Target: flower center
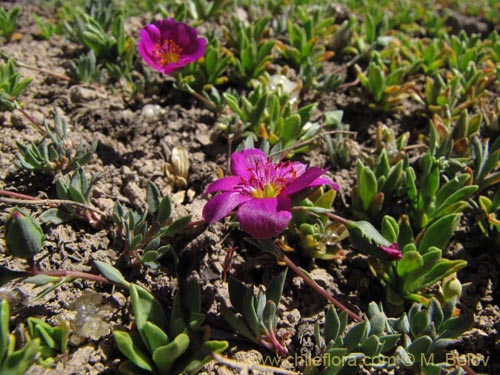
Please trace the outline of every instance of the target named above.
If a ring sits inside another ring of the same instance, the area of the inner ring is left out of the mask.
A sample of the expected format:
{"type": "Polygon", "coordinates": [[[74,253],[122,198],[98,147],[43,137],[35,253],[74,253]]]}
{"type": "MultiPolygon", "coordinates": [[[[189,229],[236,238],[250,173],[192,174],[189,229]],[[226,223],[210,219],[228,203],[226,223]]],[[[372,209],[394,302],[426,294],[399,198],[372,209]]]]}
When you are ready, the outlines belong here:
{"type": "Polygon", "coordinates": [[[277,186],[271,183],[267,183],[267,184],[259,186],[259,187],[252,189],[252,195],[256,198],[272,198],[278,196],[282,189],[282,186],[277,186]]]}
{"type": "Polygon", "coordinates": [[[182,49],[176,42],[172,40],[167,39],[163,40],[162,44],[158,43],[153,47],[153,53],[155,57],[159,60],[160,64],[165,66],[172,63],[178,62],[182,53],[182,49]]]}
{"type": "Polygon", "coordinates": [[[266,163],[257,163],[255,168],[249,169],[250,175],[250,179],[242,179],[242,184],[243,190],[249,193],[255,198],[273,198],[278,197],[286,186],[296,178],[296,173],[289,163],[274,164],[269,161],[266,163]]]}

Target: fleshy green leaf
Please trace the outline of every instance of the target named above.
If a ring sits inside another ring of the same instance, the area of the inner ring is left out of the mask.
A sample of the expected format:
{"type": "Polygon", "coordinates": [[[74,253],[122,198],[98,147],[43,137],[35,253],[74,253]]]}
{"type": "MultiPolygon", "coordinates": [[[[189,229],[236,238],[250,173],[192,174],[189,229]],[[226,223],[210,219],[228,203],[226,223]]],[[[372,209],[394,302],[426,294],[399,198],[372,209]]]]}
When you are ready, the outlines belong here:
{"type": "Polygon", "coordinates": [[[154,324],[150,322],[146,322],[143,327],[145,337],[147,341],[148,348],[150,348],[150,352],[154,352],[158,347],[162,346],[167,345],[170,341],[166,333],[154,324]]]}
{"type": "Polygon", "coordinates": [[[451,214],[441,218],[432,224],[426,229],[424,234],[421,240],[418,245],[418,251],[422,254],[426,253],[430,249],[431,245],[441,249],[444,249],[448,243],[456,228],[460,219],[461,214],[451,214]]]}
{"type": "Polygon", "coordinates": [[[154,371],[154,366],[150,359],[148,355],[141,351],[139,347],[135,343],[129,333],[119,330],[114,330],[113,333],[115,340],[120,351],[132,362],[137,366],[142,369],[152,372],[154,371]]]}
{"type": "Polygon", "coordinates": [[[95,260],[94,262],[99,271],[105,278],[114,283],[125,287],[129,287],[130,283],[126,281],[124,277],[118,269],[106,263],[101,261],[95,260]]]}
{"type": "Polygon", "coordinates": [[[276,306],[280,306],[279,305],[283,291],[284,285],[286,278],[288,268],[286,268],[272,279],[266,289],[266,299],[273,301],[276,306]]]}
{"type": "Polygon", "coordinates": [[[164,346],[158,348],[153,354],[153,359],[158,369],[158,373],[161,375],[169,375],[172,368],[176,360],[188,349],[190,340],[188,334],[181,333],[172,341],[168,344],[164,346]]]}
{"type": "Polygon", "coordinates": [[[143,339],[145,341],[143,329],[145,323],[150,322],[158,326],[161,330],[165,331],[166,327],[166,319],[161,305],[154,297],[154,296],[145,289],[138,285],[134,284],[130,284],[129,287],[130,296],[136,324],[137,328],[143,339]]]}

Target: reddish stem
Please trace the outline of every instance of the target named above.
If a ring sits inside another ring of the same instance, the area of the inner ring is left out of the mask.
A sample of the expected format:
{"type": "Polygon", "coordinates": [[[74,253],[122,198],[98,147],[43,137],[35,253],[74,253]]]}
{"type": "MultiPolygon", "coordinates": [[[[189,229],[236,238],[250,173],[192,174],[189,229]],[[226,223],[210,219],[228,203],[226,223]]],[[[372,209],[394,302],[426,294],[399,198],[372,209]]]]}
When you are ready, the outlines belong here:
{"type": "Polygon", "coordinates": [[[30,261],[29,259],[30,269],[29,273],[32,275],[44,275],[56,277],[64,277],[79,278],[103,283],[108,284],[112,284],[109,280],[102,276],[84,272],[76,271],[65,270],[45,271],[39,269],[35,262],[31,259],[30,261]]]}
{"type": "Polygon", "coordinates": [[[44,135],[46,134],[46,130],[27,112],[23,109],[22,108],[18,108],[19,111],[29,120],[42,135],[44,135]]]}
{"type": "Polygon", "coordinates": [[[38,200],[40,199],[35,197],[29,196],[24,194],[0,189],[0,196],[10,197],[22,199],[27,200],[38,200]]]}
{"type": "Polygon", "coordinates": [[[346,312],[351,318],[359,322],[364,320],[359,316],[350,310],[332,296],[307,275],[289,258],[283,254],[279,259],[280,261],[284,261],[289,268],[290,268],[299,276],[310,286],[335,306],[341,310],[346,312]]]}
{"type": "Polygon", "coordinates": [[[275,350],[281,357],[285,357],[288,356],[289,352],[288,352],[287,348],[282,345],[277,338],[274,331],[270,330],[272,331],[268,331],[265,337],[275,350]]]}
{"type": "Polygon", "coordinates": [[[332,213],[326,213],[325,215],[332,220],[339,222],[345,225],[348,223],[348,220],[344,218],[339,216],[332,213]]]}

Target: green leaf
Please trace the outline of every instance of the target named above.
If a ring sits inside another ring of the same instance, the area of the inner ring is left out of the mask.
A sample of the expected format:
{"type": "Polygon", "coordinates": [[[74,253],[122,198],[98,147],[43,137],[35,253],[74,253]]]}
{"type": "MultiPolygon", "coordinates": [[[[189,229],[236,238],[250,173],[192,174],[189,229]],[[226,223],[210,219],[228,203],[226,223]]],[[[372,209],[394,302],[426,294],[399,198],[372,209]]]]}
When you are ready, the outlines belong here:
{"type": "Polygon", "coordinates": [[[14,280],[20,278],[28,276],[28,272],[22,271],[14,271],[2,266],[0,266],[0,286],[1,286],[14,280]]]}
{"type": "Polygon", "coordinates": [[[243,313],[243,300],[245,295],[248,288],[240,281],[232,277],[229,277],[228,286],[230,302],[237,312],[243,313]]]}
{"type": "Polygon", "coordinates": [[[440,259],[434,264],[430,270],[423,270],[425,271],[418,270],[411,273],[404,282],[404,286],[403,287],[405,292],[411,293],[419,291],[441,280],[445,277],[460,270],[466,266],[467,262],[463,260],[456,260],[440,259]]]}
{"type": "MultiPolygon", "coordinates": [[[[42,324],[36,324],[35,327],[35,337],[39,337],[39,338],[43,339],[43,343],[52,349],[56,349],[56,343],[49,333],[42,324]]],[[[51,328],[50,325],[49,328],[51,328]]]]}
{"type": "Polygon", "coordinates": [[[370,328],[370,324],[368,320],[358,323],[351,327],[344,337],[344,344],[346,348],[350,351],[354,350],[354,349],[359,347],[363,341],[367,338],[370,328]]]}
{"type": "Polygon", "coordinates": [[[253,342],[258,343],[254,335],[246,323],[244,319],[240,317],[235,315],[223,302],[221,305],[221,313],[224,319],[234,330],[253,342]]]}
{"type": "Polygon", "coordinates": [[[448,319],[442,325],[440,330],[439,339],[446,339],[448,338],[453,339],[458,337],[470,329],[471,329],[474,323],[474,316],[471,314],[465,314],[460,316],[448,319]]]}
{"type": "Polygon", "coordinates": [[[137,366],[142,369],[152,372],[154,371],[154,366],[150,359],[148,355],[141,351],[132,338],[129,333],[119,330],[115,329],[113,333],[115,340],[120,351],[132,362],[137,366]]]}
{"type": "Polygon", "coordinates": [[[39,274],[41,275],[37,275],[29,277],[25,279],[24,278],[24,282],[31,283],[39,286],[57,282],[61,279],[60,278],[55,276],[51,276],[43,274],[39,274]]]}
{"type": "Polygon", "coordinates": [[[341,330],[341,323],[338,315],[334,308],[330,307],[326,313],[324,330],[325,344],[328,345],[331,341],[335,341],[340,333],[341,333],[340,328],[341,330]]]}
{"type": "Polygon", "coordinates": [[[428,315],[426,311],[422,310],[414,314],[410,319],[410,325],[411,331],[414,337],[418,337],[419,336],[427,329],[430,324],[431,323],[428,315]]]}
{"type": "Polygon", "coordinates": [[[421,358],[421,355],[423,355],[427,354],[431,346],[433,341],[432,340],[429,336],[420,336],[422,337],[418,337],[415,341],[414,340],[407,349],[407,352],[416,358],[421,358]]]}
{"type": "Polygon", "coordinates": [[[392,216],[386,215],[385,215],[382,220],[381,228],[382,236],[390,242],[392,243],[396,243],[398,239],[399,233],[399,226],[397,222],[392,216]]]}
{"type": "Polygon", "coordinates": [[[364,353],[367,356],[372,357],[377,356],[380,352],[383,346],[380,342],[379,338],[375,335],[371,335],[362,343],[360,348],[360,352],[364,353]]]}
{"type": "Polygon", "coordinates": [[[283,291],[284,285],[286,278],[288,268],[286,268],[272,279],[266,289],[266,299],[273,301],[276,306],[280,306],[279,305],[283,291]]]}
{"type": "Polygon", "coordinates": [[[1,370],[5,371],[4,374],[23,375],[25,374],[35,361],[36,358],[40,350],[40,340],[37,338],[28,343],[19,350],[12,353],[6,358],[2,364],[1,370]]]}
{"type": "Polygon", "coordinates": [[[418,245],[418,250],[421,254],[425,254],[432,246],[442,249],[444,249],[448,243],[451,237],[454,233],[460,219],[460,214],[456,213],[445,216],[433,223],[426,229],[424,234],[421,240],[418,245]]]}
{"type": "Polygon", "coordinates": [[[301,122],[300,115],[296,114],[285,119],[283,125],[282,131],[279,135],[283,142],[283,147],[288,147],[292,145],[296,140],[299,134],[300,130],[300,120],[301,122]]]}
{"type": "Polygon", "coordinates": [[[262,314],[262,322],[267,331],[273,332],[274,331],[276,327],[277,317],[277,307],[275,303],[271,300],[267,300],[262,314]]]}
{"type": "Polygon", "coordinates": [[[383,344],[381,351],[381,353],[384,353],[388,351],[393,349],[395,347],[401,336],[400,334],[391,334],[389,335],[384,335],[379,337],[380,342],[383,344]]]}
{"type": "Polygon", "coordinates": [[[442,367],[437,364],[429,364],[425,366],[422,366],[421,371],[422,371],[424,375],[441,375],[442,373],[442,367]]]}
{"type": "Polygon", "coordinates": [[[150,322],[154,324],[164,331],[166,330],[166,319],[161,305],[154,297],[154,296],[145,289],[138,285],[130,283],[129,286],[130,297],[135,319],[136,325],[139,332],[144,341],[147,342],[144,336],[143,327],[146,322],[150,322]]]}
{"type": "Polygon", "coordinates": [[[45,224],[50,223],[54,225],[59,225],[70,221],[76,218],[72,214],[65,210],[60,208],[50,208],[42,213],[39,217],[40,221],[45,224]]]}
{"type": "Polygon", "coordinates": [[[424,261],[421,255],[416,251],[405,251],[402,258],[397,265],[397,271],[398,275],[402,278],[406,277],[406,275],[418,269],[424,265],[424,261]]]}
{"type": "Polygon", "coordinates": [[[190,341],[188,334],[180,333],[173,341],[166,345],[158,348],[153,354],[153,359],[158,369],[158,373],[161,375],[170,375],[172,367],[177,359],[188,349],[190,341]]]}
{"type": "Polygon", "coordinates": [[[392,197],[392,193],[399,187],[403,174],[403,162],[401,159],[396,165],[392,167],[387,177],[382,186],[379,187],[379,190],[383,193],[385,197],[392,197]]]}
{"type": "Polygon", "coordinates": [[[393,260],[380,246],[389,247],[392,245],[388,240],[384,238],[370,222],[364,221],[352,221],[348,220],[346,224],[349,234],[349,239],[351,243],[356,249],[365,254],[374,256],[382,260],[393,260]]]}
{"type": "Polygon", "coordinates": [[[375,175],[369,167],[362,166],[360,170],[360,174],[358,178],[358,183],[357,185],[362,202],[363,208],[366,212],[369,209],[371,201],[377,192],[377,181],[375,175]]]}
{"type": "Polygon", "coordinates": [[[94,262],[100,274],[113,283],[126,287],[130,287],[130,283],[126,281],[124,277],[118,269],[106,263],[101,261],[95,260],[94,262]]]}
{"type": "Polygon", "coordinates": [[[243,317],[252,331],[256,335],[260,335],[260,326],[259,321],[255,307],[256,300],[251,289],[247,289],[244,296],[243,301],[243,308],[242,313],[243,317]]]}
{"type": "Polygon", "coordinates": [[[148,375],[152,372],[139,368],[132,362],[128,360],[126,360],[119,364],[119,370],[120,374],[125,375],[148,375]]]}
{"type": "Polygon", "coordinates": [[[373,314],[370,318],[371,332],[369,333],[380,336],[384,331],[386,327],[386,323],[387,319],[385,313],[381,312],[380,312],[373,314]]]}
{"type": "Polygon", "coordinates": [[[166,228],[162,228],[160,231],[160,237],[172,236],[177,234],[183,231],[188,226],[191,221],[191,216],[186,216],[180,218],[176,220],[166,228]]]}
{"type": "Polygon", "coordinates": [[[157,220],[162,224],[170,217],[171,213],[171,203],[170,199],[166,196],[161,201],[159,205],[158,210],[156,217],[157,220]]]}
{"type": "Polygon", "coordinates": [[[159,347],[167,345],[170,341],[166,333],[157,326],[150,322],[146,322],[143,327],[144,332],[144,336],[146,337],[148,347],[152,353],[159,347]]]}
{"type": "Polygon", "coordinates": [[[156,184],[150,181],[148,181],[146,189],[146,197],[149,210],[150,213],[154,216],[155,216],[160,206],[161,193],[160,193],[159,189],[156,184]]]}
{"type": "Polygon", "coordinates": [[[9,339],[9,319],[10,313],[9,304],[7,299],[2,299],[0,302],[0,365],[7,355],[7,351],[9,339]]]}

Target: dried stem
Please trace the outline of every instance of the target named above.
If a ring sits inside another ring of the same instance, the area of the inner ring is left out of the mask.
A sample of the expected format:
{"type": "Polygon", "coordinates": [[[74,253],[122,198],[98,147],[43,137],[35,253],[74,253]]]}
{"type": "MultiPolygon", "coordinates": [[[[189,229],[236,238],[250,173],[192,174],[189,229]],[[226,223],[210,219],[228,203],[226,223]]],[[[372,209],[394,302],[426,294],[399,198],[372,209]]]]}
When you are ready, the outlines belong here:
{"type": "Polygon", "coordinates": [[[23,205],[36,205],[57,206],[66,205],[80,208],[88,210],[94,212],[103,217],[108,217],[107,213],[89,205],[69,200],[55,199],[39,199],[32,197],[13,192],[2,190],[0,190],[0,202],[23,205]],[[16,197],[14,198],[8,198],[10,197],[16,197]]]}
{"type": "Polygon", "coordinates": [[[65,81],[71,81],[71,78],[65,75],[56,73],[47,69],[31,66],[18,61],[9,57],[9,56],[2,52],[0,52],[0,57],[6,60],[12,60],[17,67],[23,68],[43,73],[65,81]]]}

